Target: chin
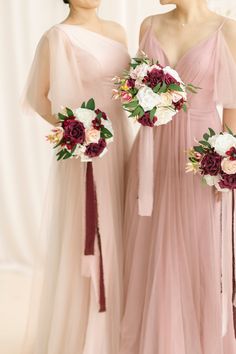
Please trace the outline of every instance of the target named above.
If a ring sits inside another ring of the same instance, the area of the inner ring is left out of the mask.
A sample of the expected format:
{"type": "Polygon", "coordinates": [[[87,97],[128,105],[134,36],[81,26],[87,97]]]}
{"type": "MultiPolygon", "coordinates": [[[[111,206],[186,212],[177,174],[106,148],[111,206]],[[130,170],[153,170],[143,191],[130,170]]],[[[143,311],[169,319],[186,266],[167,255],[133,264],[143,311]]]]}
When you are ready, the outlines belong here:
{"type": "Polygon", "coordinates": [[[176,1],[174,0],[160,0],[160,4],[163,5],[176,4],[176,1]]]}
{"type": "Polygon", "coordinates": [[[82,8],[89,9],[98,8],[101,2],[101,0],[70,0],[70,3],[73,5],[78,6],[82,8]]]}

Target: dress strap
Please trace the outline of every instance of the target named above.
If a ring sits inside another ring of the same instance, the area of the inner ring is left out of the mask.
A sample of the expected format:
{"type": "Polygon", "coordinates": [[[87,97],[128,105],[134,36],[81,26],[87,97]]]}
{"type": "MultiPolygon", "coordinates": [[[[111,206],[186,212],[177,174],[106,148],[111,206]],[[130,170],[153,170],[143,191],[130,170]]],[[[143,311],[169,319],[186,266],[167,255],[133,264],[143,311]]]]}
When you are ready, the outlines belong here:
{"type": "Polygon", "coordinates": [[[224,19],[220,25],[218,30],[220,30],[218,31],[222,30],[225,24],[228,20],[228,18],[224,18],[224,19]]]}

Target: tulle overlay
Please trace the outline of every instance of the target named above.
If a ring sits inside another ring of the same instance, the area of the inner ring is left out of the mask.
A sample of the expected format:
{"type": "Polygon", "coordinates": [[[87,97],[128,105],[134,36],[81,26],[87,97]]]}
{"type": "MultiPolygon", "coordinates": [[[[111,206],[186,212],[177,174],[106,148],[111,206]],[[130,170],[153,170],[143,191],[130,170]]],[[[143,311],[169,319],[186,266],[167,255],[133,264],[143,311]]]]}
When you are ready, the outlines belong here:
{"type": "Polygon", "coordinates": [[[44,213],[42,233],[47,239],[45,250],[45,260],[43,269],[36,267],[31,306],[29,316],[29,330],[22,353],[45,354],[118,354],[123,288],[122,290],[122,229],[124,206],[124,169],[128,152],[130,137],[126,118],[119,104],[111,100],[112,76],[120,74],[130,61],[126,48],[118,42],[77,26],[60,24],[49,30],[42,38],[38,47],[26,90],[24,105],[29,114],[34,114],[38,107],[43,110],[37,94],[39,87],[50,87],[49,94],[53,113],[60,111],[62,106],[76,108],[93,96],[97,106],[108,114],[112,121],[115,135],[114,143],[109,146],[109,152],[101,159],[96,159],[93,164],[94,178],[96,184],[101,241],[103,257],[107,312],[99,313],[98,294],[98,244],[95,244],[95,256],[84,256],[85,214],[85,179],[86,165],[78,160],[53,161],[47,197],[47,206],[44,213]],[[39,274],[43,280],[42,294],[36,310],[38,293],[37,288],[39,274]],[[36,324],[36,332],[32,332],[32,327],[36,324]]]}
{"type": "MultiPolygon", "coordinates": [[[[205,40],[197,44],[180,59],[175,68],[185,83],[192,83],[202,88],[198,94],[190,96],[190,106],[187,113],[182,112],[169,124],[154,129],[154,195],[152,217],[138,217],[138,164],[141,169],[148,164],[139,158],[140,133],[134,144],[129,162],[125,222],[125,293],[126,303],[122,329],[122,343],[120,354],[236,354],[236,344],[233,331],[232,300],[232,213],[230,193],[223,196],[223,202],[219,202],[213,189],[202,185],[199,177],[185,173],[186,151],[210,127],[217,131],[222,131],[222,123],[215,105],[220,104],[228,108],[236,108],[236,65],[230,50],[224,38],[222,27],[205,40]]],[[[144,36],[141,47],[149,56],[159,60],[162,65],[168,65],[168,60],[150,27],[144,36]]],[[[145,160],[151,159],[144,156],[145,160]]]]}

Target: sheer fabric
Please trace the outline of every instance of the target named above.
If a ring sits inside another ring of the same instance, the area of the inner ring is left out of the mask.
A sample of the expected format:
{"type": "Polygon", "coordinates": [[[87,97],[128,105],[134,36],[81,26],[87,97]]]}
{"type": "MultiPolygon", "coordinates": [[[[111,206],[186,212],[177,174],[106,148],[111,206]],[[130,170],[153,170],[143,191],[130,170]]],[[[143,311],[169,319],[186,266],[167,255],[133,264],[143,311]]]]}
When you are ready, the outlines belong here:
{"type": "Polygon", "coordinates": [[[42,37],[38,47],[26,89],[24,103],[25,110],[33,116],[37,110],[48,112],[48,103],[42,108],[39,88],[48,89],[49,104],[53,113],[60,111],[62,106],[76,108],[93,96],[98,107],[107,112],[113,123],[115,138],[106,156],[94,162],[94,175],[97,191],[99,218],[104,267],[107,308],[106,313],[99,313],[96,294],[96,256],[90,256],[88,264],[84,263],[83,254],[84,250],[85,188],[85,165],[78,160],[52,162],[51,174],[46,201],[46,206],[42,224],[41,235],[46,238],[45,251],[45,267],[41,269],[36,266],[29,320],[29,327],[24,346],[23,353],[46,354],[62,354],[75,353],[92,354],[96,353],[105,354],[118,353],[120,325],[122,309],[122,256],[123,252],[122,241],[123,208],[124,198],[124,169],[129,146],[130,133],[126,118],[119,104],[111,100],[112,77],[119,74],[128,65],[129,57],[126,49],[121,43],[74,25],[59,24],[53,27],[42,37]],[[43,283],[41,296],[38,288],[39,277],[43,283]],[[91,279],[83,275],[92,275],[91,279]]]}
{"type": "MultiPolygon", "coordinates": [[[[143,161],[139,157],[141,134],[136,139],[129,162],[125,223],[125,291],[126,303],[122,329],[122,344],[120,354],[235,354],[236,346],[233,329],[232,298],[232,211],[228,195],[223,196],[223,203],[218,201],[213,189],[202,185],[198,177],[185,173],[186,151],[210,127],[219,132],[222,128],[222,123],[215,105],[220,104],[228,108],[236,108],[236,62],[225,40],[222,26],[210,36],[196,45],[183,56],[177,64],[176,69],[185,83],[191,82],[202,88],[198,94],[189,96],[190,106],[187,113],[181,111],[171,124],[154,129],[154,181],[153,210],[151,218],[138,216],[138,203],[137,198],[139,185],[137,165],[143,161]]],[[[141,43],[141,49],[164,66],[170,64],[150,25],[141,43]]],[[[149,154],[142,159],[151,159],[149,154]]],[[[140,168],[147,165],[146,161],[140,168]]]]}

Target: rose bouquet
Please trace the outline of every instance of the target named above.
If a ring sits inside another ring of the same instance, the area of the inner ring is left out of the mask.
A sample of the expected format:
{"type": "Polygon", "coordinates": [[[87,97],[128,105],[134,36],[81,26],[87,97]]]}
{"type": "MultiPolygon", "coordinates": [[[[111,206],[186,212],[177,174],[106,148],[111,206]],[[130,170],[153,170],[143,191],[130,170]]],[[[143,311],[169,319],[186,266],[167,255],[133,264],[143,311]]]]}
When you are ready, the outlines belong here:
{"type": "Polygon", "coordinates": [[[236,137],[229,128],[227,132],[223,132],[216,134],[210,127],[208,133],[203,135],[203,139],[198,142],[198,145],[190,149],[188,153],[188,161],[186,171],[201,175],[203,180],[207,185],[216,187],[220,191],[227,191],[236,189],[236,137]]]}
{"type": "Polygon", "coordinates": [[[143,53],[143,57],[137,58],[133,58],[131,61],[129,70],[125,71],[123,77],[114,77],[114,82],[117,87],[113,91],[113,98],[121,100],[123,108],[130,113],[130,116],[137,122],[144,126],[152,127],[166,124],[171,121],[174,115],[182,109],[185,111],[187,110],[187,91],[191,91],[192,93],[196,93],[198,88],[191,84],[187,85],[183,83],[178,73],[169,66],[164,67],[150,59],[143,53]]]}
{"type": "Polygon", "coordinates": [[[59,150],[56,155],[58,160],[72,158],[80,158],[82,162],[87,162],[92,161],[93,158],[98,157],[102,157],[107,151],[107,145],[113,141],[113,132],[112,125],[106,114],[99,109],[95,109],[95,103],[94,99],[90,99],[88,102],[84,102],[80,108],[74,109],[66,108],[63,113],[58,113],[59,126],[52,129],[52,132],[46,138],[50,143],[54,144],[54,148],[59,150]]]}

